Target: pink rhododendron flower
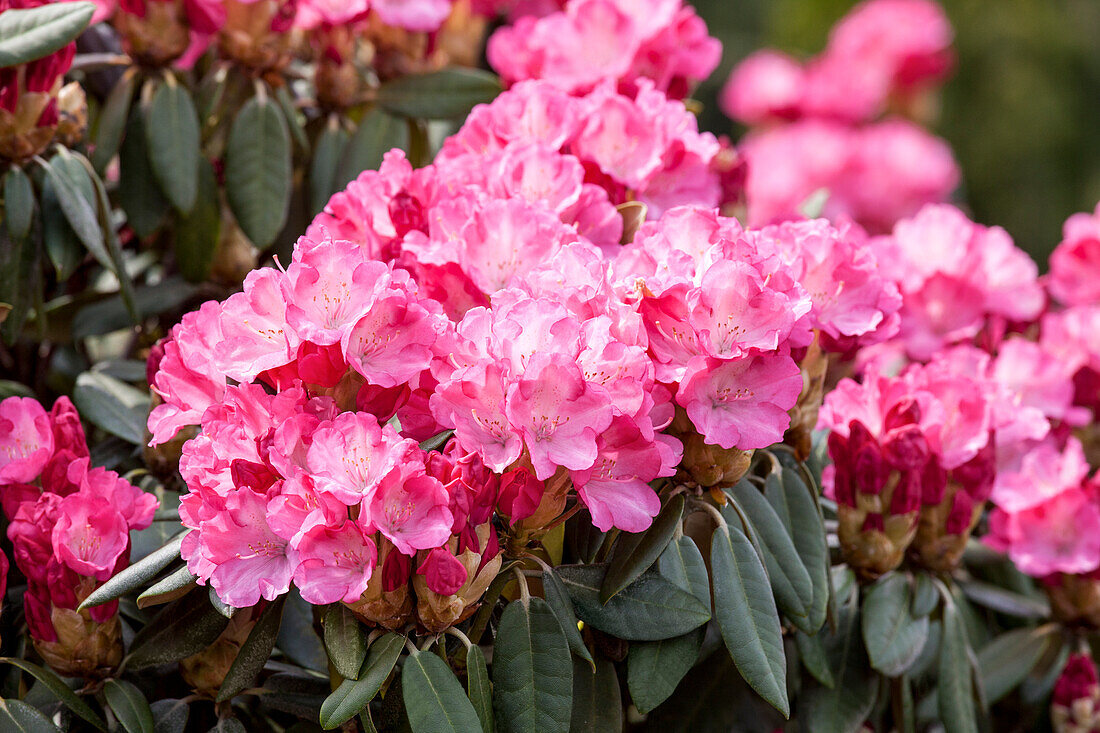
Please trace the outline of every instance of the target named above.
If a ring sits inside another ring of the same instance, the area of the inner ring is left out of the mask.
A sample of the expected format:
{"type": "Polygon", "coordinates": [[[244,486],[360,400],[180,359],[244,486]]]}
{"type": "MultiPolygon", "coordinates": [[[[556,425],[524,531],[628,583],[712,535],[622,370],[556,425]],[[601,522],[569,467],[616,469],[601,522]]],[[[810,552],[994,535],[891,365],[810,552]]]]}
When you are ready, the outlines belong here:
{"type": "Polygon", "coordinates": [[[780,440],[789,423],[788,409],[793,406],[802,388],[801,372],[792,359],[784,354],[754,356],[736,361],[697,360],[689,366],[676,397],[678,403],[685,407],[692,421],[709,443],[726,448],[736,447],[742,450],[764,447],[780,440]]]}
{"type": "Polygon", "coordinates": [[[990,518],[990,531],[984,541],[995,549],[1006,552],[1020,570],[1030,575],[1041,577],[1054,573],[1086,573],[1100,567],[1100,506],[1097,502],[1094,487],[1087,486],[1062,491],[1048,500],[1018,512],[1010,513],[998,508],[994,510],[990,518]]]}
{"type": "Polygon", "coordinates": [[[365,413],[341,413],[332,421],[319,424],[312,434],[306,464],[320,492],[330,494],[349,507],[372,497],[381,479],[402,460],[402,456],[417,445],[412,441],[403,441],[392,427],[379,425],[374,417],[365,413]]]}
{"type": "Polygon", "coordinates": [[[1025,321],[1036,318],[1044,306],[1045,297],[1037,278],[1037,267],[1027,254],[1015,247],[1007,233],[998,227],[986,227],[973,223],[954,206],[926,206],[916,217],[899,222],[890,238],[879,242],[881,259],[895,269],[891,274],[897,278],[903,297],[901,338],[913,358],[924,360],[945,346],[974,339],[993,317],[1009,321],[1025,321]]]}
{"type": "Polygon", "coordinates": [[[373,496],[363,502],[363,516],[403,554],[412,555],[418,550],[436,547],[442,544],[450,537],[453,518],[449,508],[450,498],[442,483],[426,473],[422,463],[407,462],[397,465],[382,478],[373,496]]]}
{"type": "Polygon", "coordinates": [[[793,119],[801,115],[803,99],[805,92],[805,73],[800,63],[788,55],[772,50],[765,49],[749,55],[733,71],[723,87],[719,101],[721,108],[727,115],[748,125],[759,125],[769,121],[793,119]]]}
{"type": "Polygon", "coordinates": [[[52,532],[52,542],[55,555],[78,574],[104,581],[112,575],[120,556],[129,549],[128,527],[125,520],[115,509],[107,498],[80,492],[64,498],[59,507],[59,519],[52,532]]]}
{"type": "Polygon", "coordinates": [[[1100,304],[1100,285],[1096,274],[1100,271],[1100,204],[1093,214],[1079,213],[1069,217],[1064,224],[1062,241],[1050,256],[1050,271],[1048,285],[1051,295],[1061,303],[1067,306],[1100,304]]]}
{"type": "Polygon", "coordinates": [[[252,607],[262,598],[272,600],[288,590],[297,562],[297,552],[270,529],[266,517],[266,498],[252,489],[241,489],[226,496],[224,509],[202,523],[200,543],[196,552],[215,568],[209,574],[193,554],[183,556],[192,572],[211,584],[223,602],[239,608],[252,607]]]}
{"type": "Polygon", "coordinates": [[[42,471],[54,450],[54,437],[48,416],[44,408],[34,399],[13,396],[0,401],[0,485],[7,483],[25,483],[35,480],[42,471]]]}
{"type": "Polygon", "coordinates": [[[338,529],[322,526],[318,526],[306,533],[297,544],[299,563],[294,572],[294,582],[307,602],[320,605],[337,602],[354,603],[365,591],[372,575],[377,559],[377,549],[374,542],[357,522],[347,521],[338,529]]]}
{"type": "Polygon", "coordinates": [[[825,120],[809,119],[778,127],[751,132],[739,148],[749,166],[745,186],[750,225],[759,226],[800,217],[800,206],[816,192],[823,190],[828,194],[823,215],[833,221],[844,214],[875,234],[887,231],[898,219],[915,215],[923,205],[945,201],[960,179],[959,169],[947,144],[908,122],[894,119],[857,128],[825,120]]]}

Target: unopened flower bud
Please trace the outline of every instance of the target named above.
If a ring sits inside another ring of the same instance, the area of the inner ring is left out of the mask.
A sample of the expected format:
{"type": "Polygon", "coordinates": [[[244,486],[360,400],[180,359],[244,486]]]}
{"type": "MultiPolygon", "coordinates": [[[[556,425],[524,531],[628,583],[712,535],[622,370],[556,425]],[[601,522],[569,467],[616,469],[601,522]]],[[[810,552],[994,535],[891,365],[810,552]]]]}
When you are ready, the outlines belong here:
{"type": "Polygon", "coordinates": [[[477,528],[477,536],[482,552],[469,548],[459,553],[459,537],[452,537],[447,546],[420,553],[425,557],[412,581],[417,597],[417,615],[420,622],[428,631],[439,632],[462,621],[474,612],[489,585],[496,576],[502,563],[502,558],[489,538],[494,531],[488,522],[477,528]]]}
{"type": "Polygon", "coordinates": [[[183,0],[126,0],[120,4],[112,22],[121,35],[125,51],[144,65],[158,67],[167,65],[187,52],[191,40],[185,6],[183,0]]]}
{"type": "Polygon", "coordinates": [[[412,570],[411,558],[400,553],[389,541],[379,537],[377,567],[381,567],[381,572],[376,571],[372,574],[367,588],[358,601],[347,605],[360,620],[371,625],[378,625],[393,630],[404,627],[413,612],[413,600],[409,591],[409,581],[412,570]]]}
{"type": "Polygon", "coordinates": [[[91,679],[100,679],[111,676],[122,661],[123,651],[120,622],[117,613],[101,623],[93,620],[89,611],[82,611],[54,606],[50,611],[49,619],[57,639],[50,641],[33,638],[35,649],[47,664],[61,676],[91,679]]]}
{"type": "Polygon", "coordinates": [[[71,82],[62,87],[58,96],[58,110],[59,116],[56,137],[66,147],[75,147],[84,140],[88,124],[88,114],[86,96],[82,86],[77,82],[71,82]]]}
{"type": "Polygon", "coordinates": [[[1055,685],[1051,701],[1051,717],[1052,727],[1055,733],[1083,733],[1100,730],[1100,681],[1094,660],[1088,653],[1071,654],[1055,685]]]}
{"type": "Polygon", "coordinates": [[[1052,614],[1054,618],[1069,626],[1085,626],[1095,629],[1100,629],[1100,579],[1096,571],[1088,575],[1054,574],[1043,579],[1043,584],[1051,603],[1052,614]]]}

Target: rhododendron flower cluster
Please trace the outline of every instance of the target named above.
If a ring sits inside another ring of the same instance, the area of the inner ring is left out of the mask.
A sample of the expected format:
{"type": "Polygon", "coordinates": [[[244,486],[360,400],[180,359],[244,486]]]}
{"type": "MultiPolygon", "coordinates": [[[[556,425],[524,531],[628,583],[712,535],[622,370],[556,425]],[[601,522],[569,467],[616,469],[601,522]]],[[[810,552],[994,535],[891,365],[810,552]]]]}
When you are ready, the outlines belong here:
{"type": "Polygon", "coordinates": [[[984,340],[995,345],[1011,325],[1033,321],[1043,312],[1046,298],[1038,278],[1038,267],[1028,255],[1014,245],[1010,236],[1001,227],[986,227],[972,222],[958,209],[949,205],[931,205],[923,208],[915,217],[897,222],[891,235],[875,239],[874,244],[886,276],[897,282],[903,297],[899,343],[910,358],[919,361],[928,361],[945,347],[984,340]]]}
{"type": "Polygon", "coordinates": [[[976,376],[983,354],[958,351],[926,366],[914,365],[895,377],[877,373],[866,374],[862,383],[844,379],[826,397],[820,415],[820,427],[829,429],[829,453],[833,461],[823,475],[826,490],[837,500],[841,542],[849,562],[872,577],[899,566],[907,549],[919,563],[940,571],[954,567],[993,487],[996,468],[996,386],[976,376]]]}
{"type": "Polygon", "coordinates": [[[490,38],[487,51],[490,63],[508,84],[533,79],[543,80],[569,93],[584,93],[609,80],[616,82],[625,91],[632,89],[640,79],[649,79],[663,92],[676,99],[684,98],[693,84],[706,78],[717,65],[721,54],[721,43],[709,36],[705,25],[692,8],[677,0],[638,3],[634,0],[568,0],[562,10],[539,17],[527,15],[500,29],[490,38]]]}
{"type": "Polygon", "coordinates": [[[121,662],[122,650],[116,601],[79,612],[75,609],[91,591],[129,564],[130,531],[148,528],[158,505],[156,499],[109,470],[91,467],[86,439],[76,410],[66,397],[59,398],[49,413],[31,398],[11,397],[0,402],[0,504],[9,523],[7,533],[14,546],[14,561],[29,583],[22,601],[30,633],[38,652],[59,673],[70,676],[101,676],[121,662]]]}
{"type": "Polygon", "coordinates": [[[829,193],[824,212],[830,218],[847,214],[874,233],[886,232],[898,219],[914,215],[923,204],[944,201],[959,182],[959,171],[948,145],[905,119],[893,117],[878,121],[891,102],[902,109],[919,107],[919,98],[942,81],[952,66],[951,29],[941,8],[930,0],[866,0],[835,26],[825,52],[803,64],[777,51],[765,50],[751,55],[735,68],[721,94],[721,105],[728,115],[754,128],[740,146],[749,168],[745,183],[749,221],[756,226],[797,217],[804,202],[821,189],[829,193]]]}

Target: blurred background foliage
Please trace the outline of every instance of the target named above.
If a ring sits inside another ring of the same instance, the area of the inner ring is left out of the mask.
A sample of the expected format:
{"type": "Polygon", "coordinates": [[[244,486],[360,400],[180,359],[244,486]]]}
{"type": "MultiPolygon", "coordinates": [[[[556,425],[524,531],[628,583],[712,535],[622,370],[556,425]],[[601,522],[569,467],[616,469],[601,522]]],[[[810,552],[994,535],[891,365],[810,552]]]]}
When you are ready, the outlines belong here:
{"type": "MultiPolygon", "coordinates": [[[[957,67],[945,90],[940,115],[933,129],[952,144],[965,176],[958,198],[979,222],[1004,226],[1041,264],[1060,239],[1062,221],[1073,212],[1092,210],[1100,198],[1100,5],[1096,0],[941,0],[956,30],[957,67]]],[[[769,45],[804,58],[822,49],[830,27],[855,4],[852,0],[692,0],[714,34],[725,43],[722,65],[696,94],[705,105],[703,124],[710,131],[742,133],[717,109],[716,97],[731,68],[751,51],[769,45]]]]}

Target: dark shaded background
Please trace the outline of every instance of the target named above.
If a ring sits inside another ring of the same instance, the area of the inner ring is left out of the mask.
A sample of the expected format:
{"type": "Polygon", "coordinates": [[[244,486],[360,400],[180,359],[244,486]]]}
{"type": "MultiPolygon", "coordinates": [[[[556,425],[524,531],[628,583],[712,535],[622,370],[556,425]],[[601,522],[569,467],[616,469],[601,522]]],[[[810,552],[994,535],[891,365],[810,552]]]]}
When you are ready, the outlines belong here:
{"type": "MultiPolygon", "coordinates": [[[[952,144],[963,171],[964,183],[958,195],[978,222],[1003,225],[1041,263],[1060,238],[1062,220],[1076,211],[1092,210],[1100,196],[1100,0],[942,0],[956,31],[957,67],[944,92],[941,117],[933,129],[952,144]]],[[[852,0],[691,0],[725,48],[722,65],[696,94],[704,102],[703,125],[715,133],[732,131],[734,125],[718,111],[715,98],[731,67],[752,50],[770,45],[799,56],[812,55],[823,48],[830,26],[855,4],[852,0]]]]}

